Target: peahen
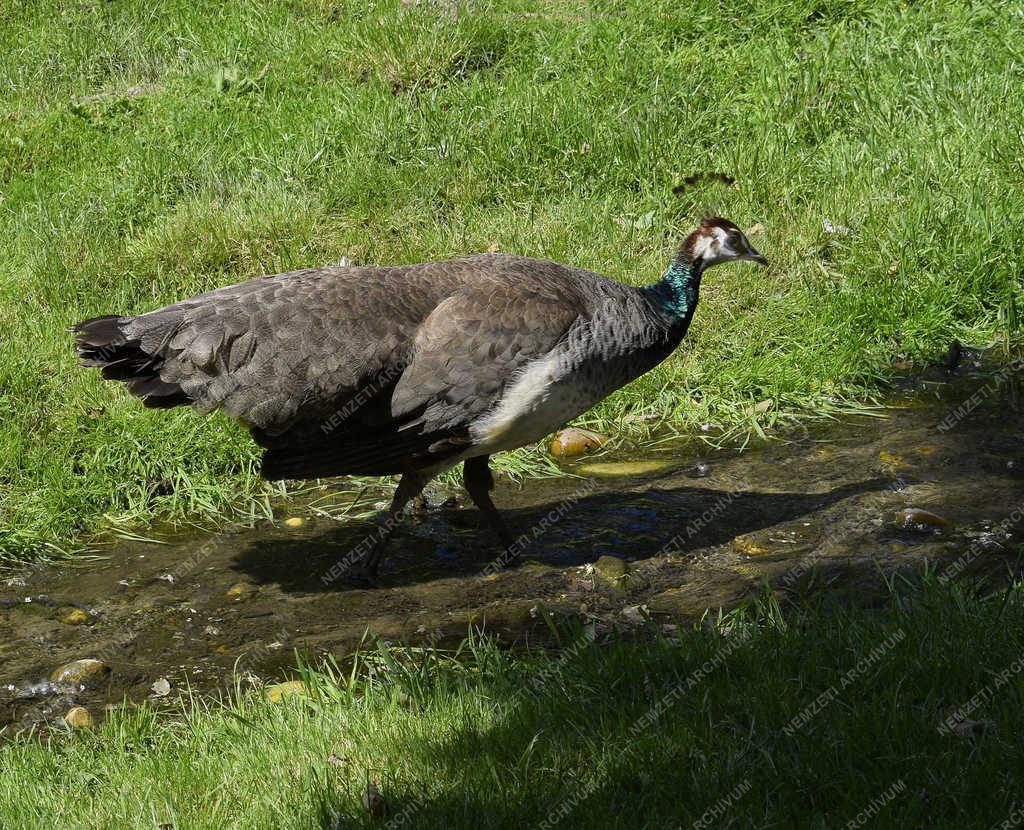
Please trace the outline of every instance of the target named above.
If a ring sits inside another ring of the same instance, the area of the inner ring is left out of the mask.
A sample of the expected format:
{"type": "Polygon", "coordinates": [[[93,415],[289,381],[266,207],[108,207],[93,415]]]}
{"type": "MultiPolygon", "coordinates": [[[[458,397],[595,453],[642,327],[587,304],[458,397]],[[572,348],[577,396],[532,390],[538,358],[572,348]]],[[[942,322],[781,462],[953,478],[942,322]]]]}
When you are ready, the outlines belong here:
{"type": "Polygon", "coordinates": [[[731,221],[709,217],[682,243],[661,280],[638,289],[585,270],[548,261],[503,254],[486,254],[423,264],[380,267],[328,267],[268,276],[225,287],[137,316],[100,316],[80,323],[73,329],[84,366],[100,368],[104,378],[123,381],[150,408],[192,405],[203,414],[219,408],[243,422],[263,449],[262,474],[269,479],[309,479],[349,474],[402,476],[377,540],[358,564],[361,575],[374,580],[385,544],[400,516],[433,476],[462,462],[465,488],[508,549],[513,539],[491,499],[489,455],[537,441],[665,359],[680,344],[696,309],[702,274],[708,267],[735,259],[767,262],[731,221]]]}

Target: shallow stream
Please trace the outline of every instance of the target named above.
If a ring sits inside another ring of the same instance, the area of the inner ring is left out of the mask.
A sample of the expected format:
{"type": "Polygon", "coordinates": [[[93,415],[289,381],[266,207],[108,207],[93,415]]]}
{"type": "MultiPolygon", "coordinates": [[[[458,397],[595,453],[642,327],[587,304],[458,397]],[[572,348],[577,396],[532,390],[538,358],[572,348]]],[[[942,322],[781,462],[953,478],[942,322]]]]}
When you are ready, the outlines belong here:
{"type": "MultiPolygon", "coordinates": [[[[26,568],[0,580],[0,727],[8,735],[82,704],[98,719],[107,704],[148,698],[172,704],[185,689],[214,694],[232,687],[233,670],[251,683],[278,680],[299,652],[343,658],[367,635],[416,643],[459,641],[474,623],[516,644],[543,637],[542,606],[554,615],[574,615],[606,628],[643,625],[646,614],[665,625],[698,618],[706,609],[731,608],[768,588],[781,600],[812,593],[837,602],[877,603],[892,573],[917,574],[925,566],[999,574],[1016,571],[1024,537],[1024,459],[1020,413],[1012,405],[1013,377],[990,375],[914,382],[875,417],[864,417],[775,440],[752,449],[695,453],[695,443],[670,440],[643,452],[615,449],[565,465],[566,478],[499,483],[494,498],[525,546],[521,563],[501,569],[497,542],[461,493],[440,490],[396,532],[379,589],[354,586],[335,567],[376,529],[373,519],[312,517],[302,504],[292,504],[282,520],[212,533],[158,533],[157,543],[117,538],[103,547],[101,560],[26,568]],[[50,676],[61,665],[84,658],[102,661],[81,673],[56,682],[50,676]]],[[[384,486],[368,496],[372,502],[389,497],[384,486]]],[[[353,492],[338,490],[334,496],[340,506],[353,492]]]]}

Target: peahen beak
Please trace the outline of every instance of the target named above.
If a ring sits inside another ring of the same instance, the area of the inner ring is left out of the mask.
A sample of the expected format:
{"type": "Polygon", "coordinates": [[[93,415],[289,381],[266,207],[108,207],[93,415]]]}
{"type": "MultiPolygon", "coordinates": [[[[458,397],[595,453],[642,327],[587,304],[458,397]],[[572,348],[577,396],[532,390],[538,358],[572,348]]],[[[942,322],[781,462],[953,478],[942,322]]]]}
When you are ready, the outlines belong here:
{"type": "Polygon", "coordinates": [[[746,254],[741,258],[755,262],[761,265],[768,265],[768,260],[756,249],[752,246],[750,246],[746,254]]]}

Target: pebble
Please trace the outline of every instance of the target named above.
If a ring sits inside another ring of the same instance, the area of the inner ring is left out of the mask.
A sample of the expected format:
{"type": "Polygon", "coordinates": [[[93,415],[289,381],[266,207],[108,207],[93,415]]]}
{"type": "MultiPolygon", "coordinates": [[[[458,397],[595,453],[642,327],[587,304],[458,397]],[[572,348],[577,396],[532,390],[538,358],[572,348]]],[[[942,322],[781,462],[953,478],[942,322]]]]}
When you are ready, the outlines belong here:
{"type": "Polygon", "coordinates": [[[287,528],[295,529],[303,526],[305,520],[300,517],[293,517],[286,519],[283,523],[287,528]]]}
{"type": "Polygon", "coordinates": [[[568,458],[575,457],[599,448],[609,440],[608,436],[585,429],[570,427],[559,432],[555,435],[549,446],[550,454],[557,458],[568,458]]]}
{"type": "Polygon", "coordinates": [[[64,723],[73,728],[81,728],[93,726],[94,721],[88,710],[80,706],[75,706],[70,709],[64,714],[63,719],[64,723]]]}
{"type": "Polygon", "coordinates": [[[628,622],[635,624],[639,624],[645,622],[646,616],[649,612],[649,608],[647,604],[640,604],[642,605],[629,606],[622,608],[620,612],[621,616],[628,622]]]}
{"type": "Polygon", "coordinates": [[[236,599],[241,599],[256,592],[257,588],[252,583],[244,582],[239,582],[232,585],[227,589],[226,594],[229,598],[236,599]]]}
{"type": "Polygon", "coordinates": [[[82,683],[105,680],[110,674],[112,669],[105,663],[96,659],[87,658],[69,662],[55,669],[50,677],[51,681],[58,683],[82,683]]]}
{"type": "Polygon", "coordinates": [[[76,608],[65,609],[60,618],[60,622],[69,625],[81,625],[89,622],[90,618],[88,614],[80,609],[76,608]]]}
{"type": "Polygon", "coordinates": [[[608,555],[603,555],[594,564],[594,571],[608,581],[617,581],[626,576],[629,570],[629,565],[623,560],[617,557],[608,555]]]}
{"type": "Polygon", "coordinates": [[[760,556],[770,553],[770,548],[760,543],[757,539],[750,535],[741,535],[734,538],[733,545],[738,551],[751,556],[760,556]]]}
{"type": "Polygon", "coordinates": [[[907,462],[902,458],[891,453],[885,450],[879,451],[879,459],[884,466],[895,468],[909,466],[907,462]]]}
{"type": "Polygon", "coordinates": [[[171,688],[171,684],[165,677],[161,677],[152,684],[151,688],[154,694],[159,697],[167,696],[170,692],[171,688]]]}
{"type": "Polygon", "coordinates": [[[902,529],[923,531],[949,530],[952,525],[950,521],[930,511],[914,507],[901,510],[896,515],[896,524],[902,529]]]}

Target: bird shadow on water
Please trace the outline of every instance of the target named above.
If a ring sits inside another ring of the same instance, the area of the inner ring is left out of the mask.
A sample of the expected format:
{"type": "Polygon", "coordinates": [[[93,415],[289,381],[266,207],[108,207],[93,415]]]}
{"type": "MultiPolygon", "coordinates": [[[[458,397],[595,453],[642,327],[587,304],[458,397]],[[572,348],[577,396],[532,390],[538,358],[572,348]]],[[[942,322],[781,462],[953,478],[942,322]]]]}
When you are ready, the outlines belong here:
{"type": "MultiPolygon", "coordinates": [[[[652,488],[644,491],[608,490],[539,505],[507,508],[502,511],[514,535],[522,542],[522,559],[562,568],[593,562],[605,554],[640,561],[668,551],[685,554],[727,543],[736,537],[815,513],[850,497],[887,488],[892,480],[874,478],[842,485],[823,493],[728,491],[689,486],[652,488]]],[[[474,508],[437,510],[416,521],[406,520],[391,538],[380,581],[385,589],[442,579],[471,578],[500,562],[503,550],[474,508]]],[[[380,526],[370,519],[299,539],[256,539],[238,553],[232,567],[263,583],[277,583],[283,591],[302,593],[351,590],[346,569],[338,566],[358,550],[364,550],[380,526]]]]}

